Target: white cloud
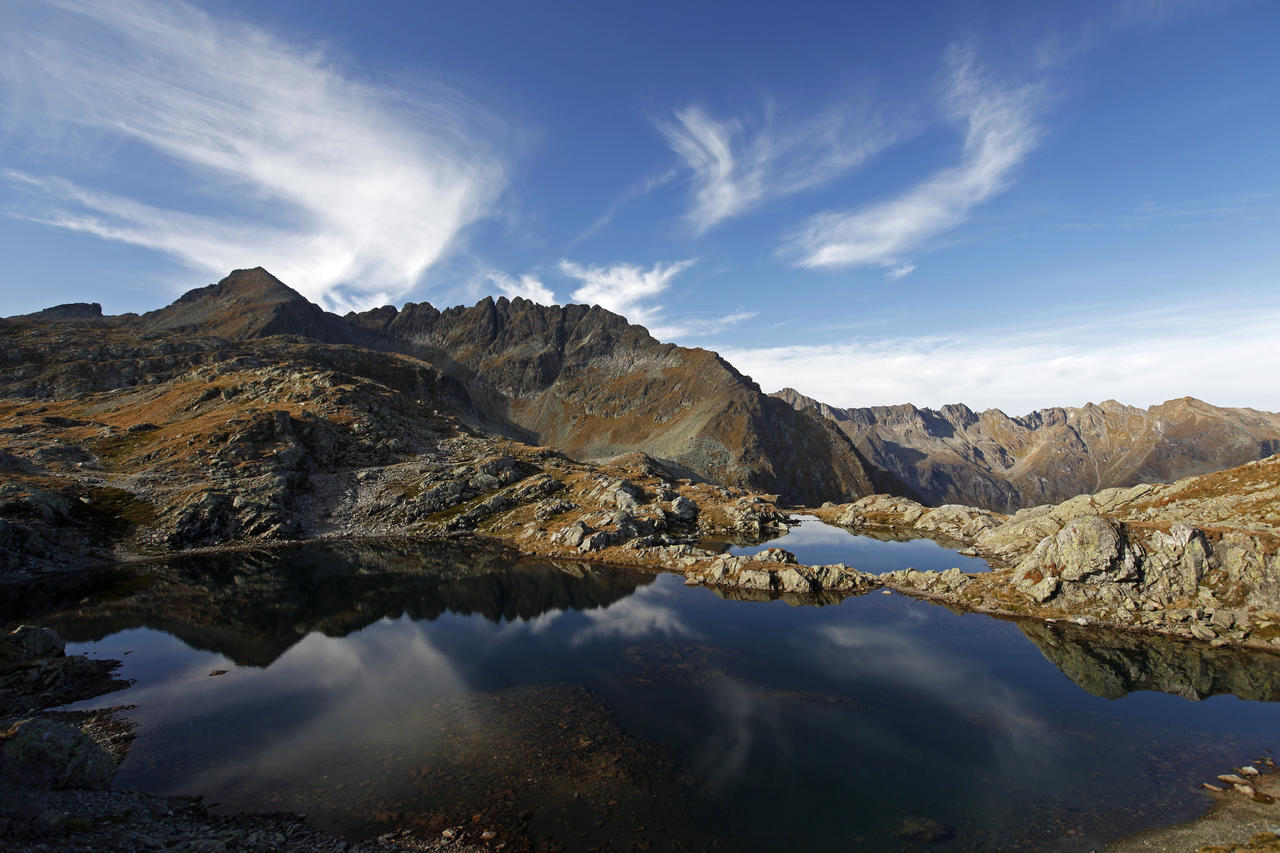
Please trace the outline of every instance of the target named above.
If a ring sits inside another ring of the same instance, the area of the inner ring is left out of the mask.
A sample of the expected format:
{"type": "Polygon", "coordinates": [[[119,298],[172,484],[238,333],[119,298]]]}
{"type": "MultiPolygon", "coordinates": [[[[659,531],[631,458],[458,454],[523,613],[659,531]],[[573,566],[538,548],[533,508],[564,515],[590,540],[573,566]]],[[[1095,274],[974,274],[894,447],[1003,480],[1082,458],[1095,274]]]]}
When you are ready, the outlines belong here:
{"type": "Polygon", "coordinates": [[[648,269],[631,264],[618,264],[610,266],[586,266],[567,260],[560,260],[559,267],[562,273],[581,284],[571,295],[575,301],[598,305],[621,315],[633,323],[646,326],[653,336],[667,341],[709,338],[726,331],[755,316],[755,312],[738,310],[721,316],[685,317],[677,320],[668,319],[663,305],[654,301],[671,287],[676,276],[696,263],[698,259],[689,259],[666,264],[659,263],[648,269]]]}
{"type": "Polygon", "coordinates": [[[699,633],[688,625],[673,608],[652,600],[666,597],[662,591],[651,586],[638,590],[630,596],[606,607],[584,611],[584,615],[588,624],[571,639],[571,645],[577,647],[602,639],[638,640],[656,635],[672,638],[679,637],[701,637],[699,633]]]}
{"type": "Polygon", "coordinates": [[[486,276],[491,283],[499,288],[501,292],[509,297],[522,297],[541,305],[550,306],[557,304],[555,295],[541,280],[532,275],[524,274],[517,278],[496,269],[487,271],[486,276]]]}
{"type": "Polygon", "coordinates": [[[721,355],[769,391],[788,386],[824,402],[845,407],[905,403],[934,407],[960,401],[976,409],[997,408],[1016,416],[1045,406],[1076,405],[1112,398],[1131,405],[1145,406],[1188,395],[1219,405],[1280,410],[1280,392],[1273,378],[1280,374],[1280,349],[1273,344],[1280,321],[1279,311],[1206,311],[1203,305],[1188,305],[1164,313],[1009,333],[1000,329],[974,330],[964,335],[761,348],[720,348],[721,355]]]}
{"type": "Polygon", "coordinates": [[[51,140],[62,148],[140,146],[165,158],[161,172],[176,164],[187,175],[183,200],[152,201],[79,186],[60,177],[10,175],[10,185],[24,191],[6,206],[10,214],[162,251],[197,269],[213,273],[261,264],[310,297],[340,308],[378,304],[409,289],[451,246],[465,227],[485,215],[505,184],[504,164],[489,142],[501,138],[500,121],[456,92],[439,86],[393,91],[350,78],[323,52],[288,43],[258,28],[213,17],[185,3],[135,0],[107,3],[66,0],[16,14],[0,36],[0,69],[10,133],[52,126],[60,132],[51,140]]]}
{"type": "Polygon", "coordinates": [[[662,307],[650,304],[652,299],[667,290],[675,277],[693,265],[697,259],[689,259],[666,264],[659,263],[647,270],[632,264],[619,264],[611,266],[586,266],[567,260],[560,260],[559,268],[567,276],[582,283],[571,295],[575,301],[597,305],[624,316],[634,323],[647,324],[658,317],[662,307]]]}
{"type": "Polygon", "coordinates": [[[890,267],[886,276],[892,280],[899,280],[913,272],[917,267],[911,263],[903,263],[898,265],[890,267]]]}
{"type": "Polygon", "coordinates": [[[803,267],[843,267],[861,265],[900,267],[904,262],[903,255],[930,238],[965,221],[973,207],[1006,190],[1015,170],[1037,143],[1038,131],[1034,123],[1035,91],[1032,87],[1008,88],[995,83],[977,68],[970,51],[953,50],[950,55],[951,77],[946,106],[952,118],[967,125],[962,163],[938,172],[900,196],[851,211],[820,213],[787,240],[781,253],[803,267]]]}
{"type": "Polygon", "coordinates": [[[709,317],[687,317],[681,320],[671,321],[659,319],[651,330],[654,336],[664,340],[693,339],[711,337],[731,329],[756,316],[756,312],[738,311],[726,315],[709,317]]]}
{"type": "Polygon", "coordinates": [[[893,142],[894,135],[879,122],[868,118],[863,111],[846,106],[782,132],[777,127],[774,108],[768,107],[763,118],[751,125],[739,119],[717,120],[695,105],[676,112],[676,121],[659,123],[659,128],[671,147],[693,173],[693,204],[686,217],[699,235],[724,220],[741,214],[772,198],[791,194],[829,181],[860,164],[893,142]]]}

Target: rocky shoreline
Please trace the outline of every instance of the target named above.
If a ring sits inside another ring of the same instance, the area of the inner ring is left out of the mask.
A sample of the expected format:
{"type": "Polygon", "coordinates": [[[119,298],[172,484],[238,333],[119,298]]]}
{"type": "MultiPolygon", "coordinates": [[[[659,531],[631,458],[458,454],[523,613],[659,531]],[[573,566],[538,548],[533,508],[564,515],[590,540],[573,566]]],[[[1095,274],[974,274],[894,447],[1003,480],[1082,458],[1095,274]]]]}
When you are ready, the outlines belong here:
{"type": "MultiPolygon", "coordinates": [[[[706,352],[665,348],[618,319],[587,312],[572,337],[529,304],[482,305],[446,316],[429,307],[345,320],[324,313],[261,271],[246,271],[142,318],[59,315],[0,321],[9,339],[0,366],[0,624],[31,621],[45,601],[73,595],[88,571],[134,562],[310,542],[341,543],[368,537],[440,541],[477,538],[569,568],[602,564],[677,573],[728,598],[824,605],[877,589],[909,594],[953,608],[1019,619],[1057,637],[1057,628],[1178,638],[1210,653],[1236,648],[1280,653],[1280,455],[1173,483],[1117,488],[1006,514],[956,504],[932,507],[891,494],[849,498],[896,483],[875,481],[835,429],[760,393],[758,387],[706,352]],[[846,565],[805,566],[783,549],[729,557],[711,542],[759,542],[782,534],[797,511],[860,533],[932,538],[990,563],[991,572],[898,570],[877,576],[846,565]],[[659,409],[635,405],[656,387],[663,394],[659,409]],[[577,455],[532,443],[543,433],[577,455]],[[591,372],[602,358],[610,364],[608,382],[591,372]],[[537,337],[537,359],[525,353],[530,335],[537,337]],[[845,501],[805,509],[827,496],[845,501]],[[725,387],[705,388],[708,375],[725,387]]],[[[0,721],[6,732],[23,720],[58,722],[47,709],[110,686],[110,671],[10,645],[3,682],[16,698],[0,721]]],[[[103,804],[89,821],[102,849],[131,849],[123,810],[103,804]]],[[[174,837],[236,831],[190,803],[164,807],[186,824],[174,837]]],[[[305,850],[329,844],[283,818],[267,840],[305,850]]],[[[14,826],[37,827],[44,793],[14,826]]],[[[75,731],[113,731],[105,719],[76,721],[75,731]]]]}
{"type": "Polygon", "coordinates": [[[425,839],[397,831],[372,840],[355,842],[315,830],[302,816],[286,814],[212,815],[199,798],[157,796],[110,788],[117,767],[126,755],[135,732],[120,716],[125,707],[83,712],[57,711],[58,706],[107,694],[128,686],[112,674],[120,662],[66,654],[63,641],[51,629],[23,626],[0,636],[0,846],[15,853],[52,851],[229,850],[324,851],[347,853],[385,853],[408,850],[469,852],[489,848],[472,845],[470,835],[480,836],[463,826],[449,832],[450,837],[425,839]]]}

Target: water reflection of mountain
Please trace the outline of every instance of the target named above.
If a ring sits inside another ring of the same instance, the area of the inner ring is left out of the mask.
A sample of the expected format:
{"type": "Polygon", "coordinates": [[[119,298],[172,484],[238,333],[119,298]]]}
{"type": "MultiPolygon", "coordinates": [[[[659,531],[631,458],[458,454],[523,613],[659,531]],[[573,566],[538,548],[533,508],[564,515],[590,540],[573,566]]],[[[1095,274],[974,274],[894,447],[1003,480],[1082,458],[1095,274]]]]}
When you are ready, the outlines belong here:
{"type": "Polygon", "coordinates": [[[1051,663],[1088,692],[1109,699],[1121,698],[1131,692],[1146,690],[1175,694],[1191,700],[1200,700],[1217,694],[1233,694],[1243,699],[1261,701],[1280,701],[1280,657],[1269,653],[1209,647],[1202,644],[1178,639],[1113,632],[1061,623],[1022,622],[1019,627],[1051,663]]]}
{"type": "Polygon", "coordinates": [[[585,564],[519,560],[510,550],[471,542],[390,542],[335,542],[239,553],[182,556],[150,566],[131,585],[116,586],[114,597],[53,614],[41,620],[72,641],[90,641],[127,628],[145,627],[169,632],[191,646],[215,651],[242,665],[265,666],[311,631],[342,637],[385,616],[432,620],[445,612],[480,615],[492,621],[533,618],[553,610],[598,608],[618,601],[654,579],[652,575],[626,570],[602,570],[585,564]]]}

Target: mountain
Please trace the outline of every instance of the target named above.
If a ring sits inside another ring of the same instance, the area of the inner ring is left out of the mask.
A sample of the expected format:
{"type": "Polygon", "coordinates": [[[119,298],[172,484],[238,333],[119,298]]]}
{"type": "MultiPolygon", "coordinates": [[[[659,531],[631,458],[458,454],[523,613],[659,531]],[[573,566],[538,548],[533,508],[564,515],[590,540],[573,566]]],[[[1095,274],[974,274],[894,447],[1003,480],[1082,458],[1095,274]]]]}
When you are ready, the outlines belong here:
{"type": "Polygon", "coordinates": [[[62,306],[15,320],[30,322],[86,321],[143,334],[171,334],[246,343],[280,335],[404,356],[426,363],[467,389],[457,408],[476,427],[530,443],[553,446],[579,459],[596,461],[642,452],[673,474],[776,495],[791,503],[812,504],[864,495],[882,487],[847,437],[824,418],[796,410],[766,393],[713,352],[659,343],[645,329],[595,305],[541,306],[524,299],[485,299],[473,306],[439,310],[427,303],[382,308],[342,317],[323,310],[261,268],[234,271],[218,283],[190,291],[166,307],[140,315],[102,317],[97,305],[62,306]]]}
{"type": "Polygon", "coordinates": [[[659,343],[643,328],[597,306],[576,305],[545,307],[524,299],[487,298],[474,306],[438,310],[429,305],[408,303],[401,311],[390,307],[347,316],[353,327],[365,333],[372,345],[411,353],[464,380],[474,401],[521,429],[528,441],[556,447],[579,459],[604,459],[640,450],[677,474],[779,495],[795,503],[818,503],[840,494],[865,494],[875,489],[870,471],[850,442],[827,422],[771,398],[714,352],[659,343]]]}
{"type": "Polygon", "coordinates": [[[167,307],[141,315],[129,324],[135,327],[150,332],[172,331],[241,340],[284,334],[308,337],[327,343],[356,343],[356,337],[342,318],[327,312],[281,282],[264,269],[235,270],[220,282],[187,292],[167,307]]]}
{"type": "Polygon", "coordinates": [[[994,408],[978,413],[959,403],[936,410],[908,405],[837,409],[787,388],[773,395],[793,407],[826,417],[850,438],[868,462],[897,476],[927,504],[959,503],[1003,511],[1049,503],[1111,487],[1170,481],[1240,465],[1280,451],[1280,415],[1244,408],[1222,408],[1186,396],[1144,409],[1109,401],[1078,407],[1045,408],[1015,419],[994,408]]]}

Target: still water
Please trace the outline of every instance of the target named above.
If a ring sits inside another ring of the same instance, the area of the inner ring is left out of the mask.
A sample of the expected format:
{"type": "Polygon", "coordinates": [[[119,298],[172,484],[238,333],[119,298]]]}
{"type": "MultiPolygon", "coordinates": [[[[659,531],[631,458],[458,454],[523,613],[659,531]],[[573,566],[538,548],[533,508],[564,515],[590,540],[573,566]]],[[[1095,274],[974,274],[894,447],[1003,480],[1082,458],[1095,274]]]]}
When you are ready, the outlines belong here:
{"type": "Polygon", "coordinates": [[[877,538],[867,535],[858,535],[836,526],[825,524],[815,517],[800,515],[798,524],[792,526],[787,534],[760,544],[731,546],[730,554],[753,554],[764,548],[779,547],[794,553],[802,565],[827,565],[841,562],[853,568],[877,574],[904,568],[941,571],[956,567],[967,573],[986,571],[990,568],[983,559],[959,554],[927,538],[909,539],[877,538]]]}
{"type": "Polygon", "coordinates": [[[1280,723],[1280,663],[1269,657],[963,615],[905,597],[875,593],[823,608],[728,600],[680,578],[515,560],[503,552],[455,545],[445,550],[402,544],[298,548],[243,556],[174,560],[136,581],[43,619],[75,643],[68,650],[121,659],[132,688],[94,700],[97,705],[131,704],[140,732],[115,784],[160,793],[200,794],[223,810],[301,810],[316,824],[360,838],[407,825],[430,837],[449,827],[494,831],[509,849],[915,850],[925,846],[900,836],[904,821],[924,818],[946,827],[949,850],[1088,850],[1139,828],[1192,818],[1208,806],[1194,786],[1273,747],[1280,723]]]}

